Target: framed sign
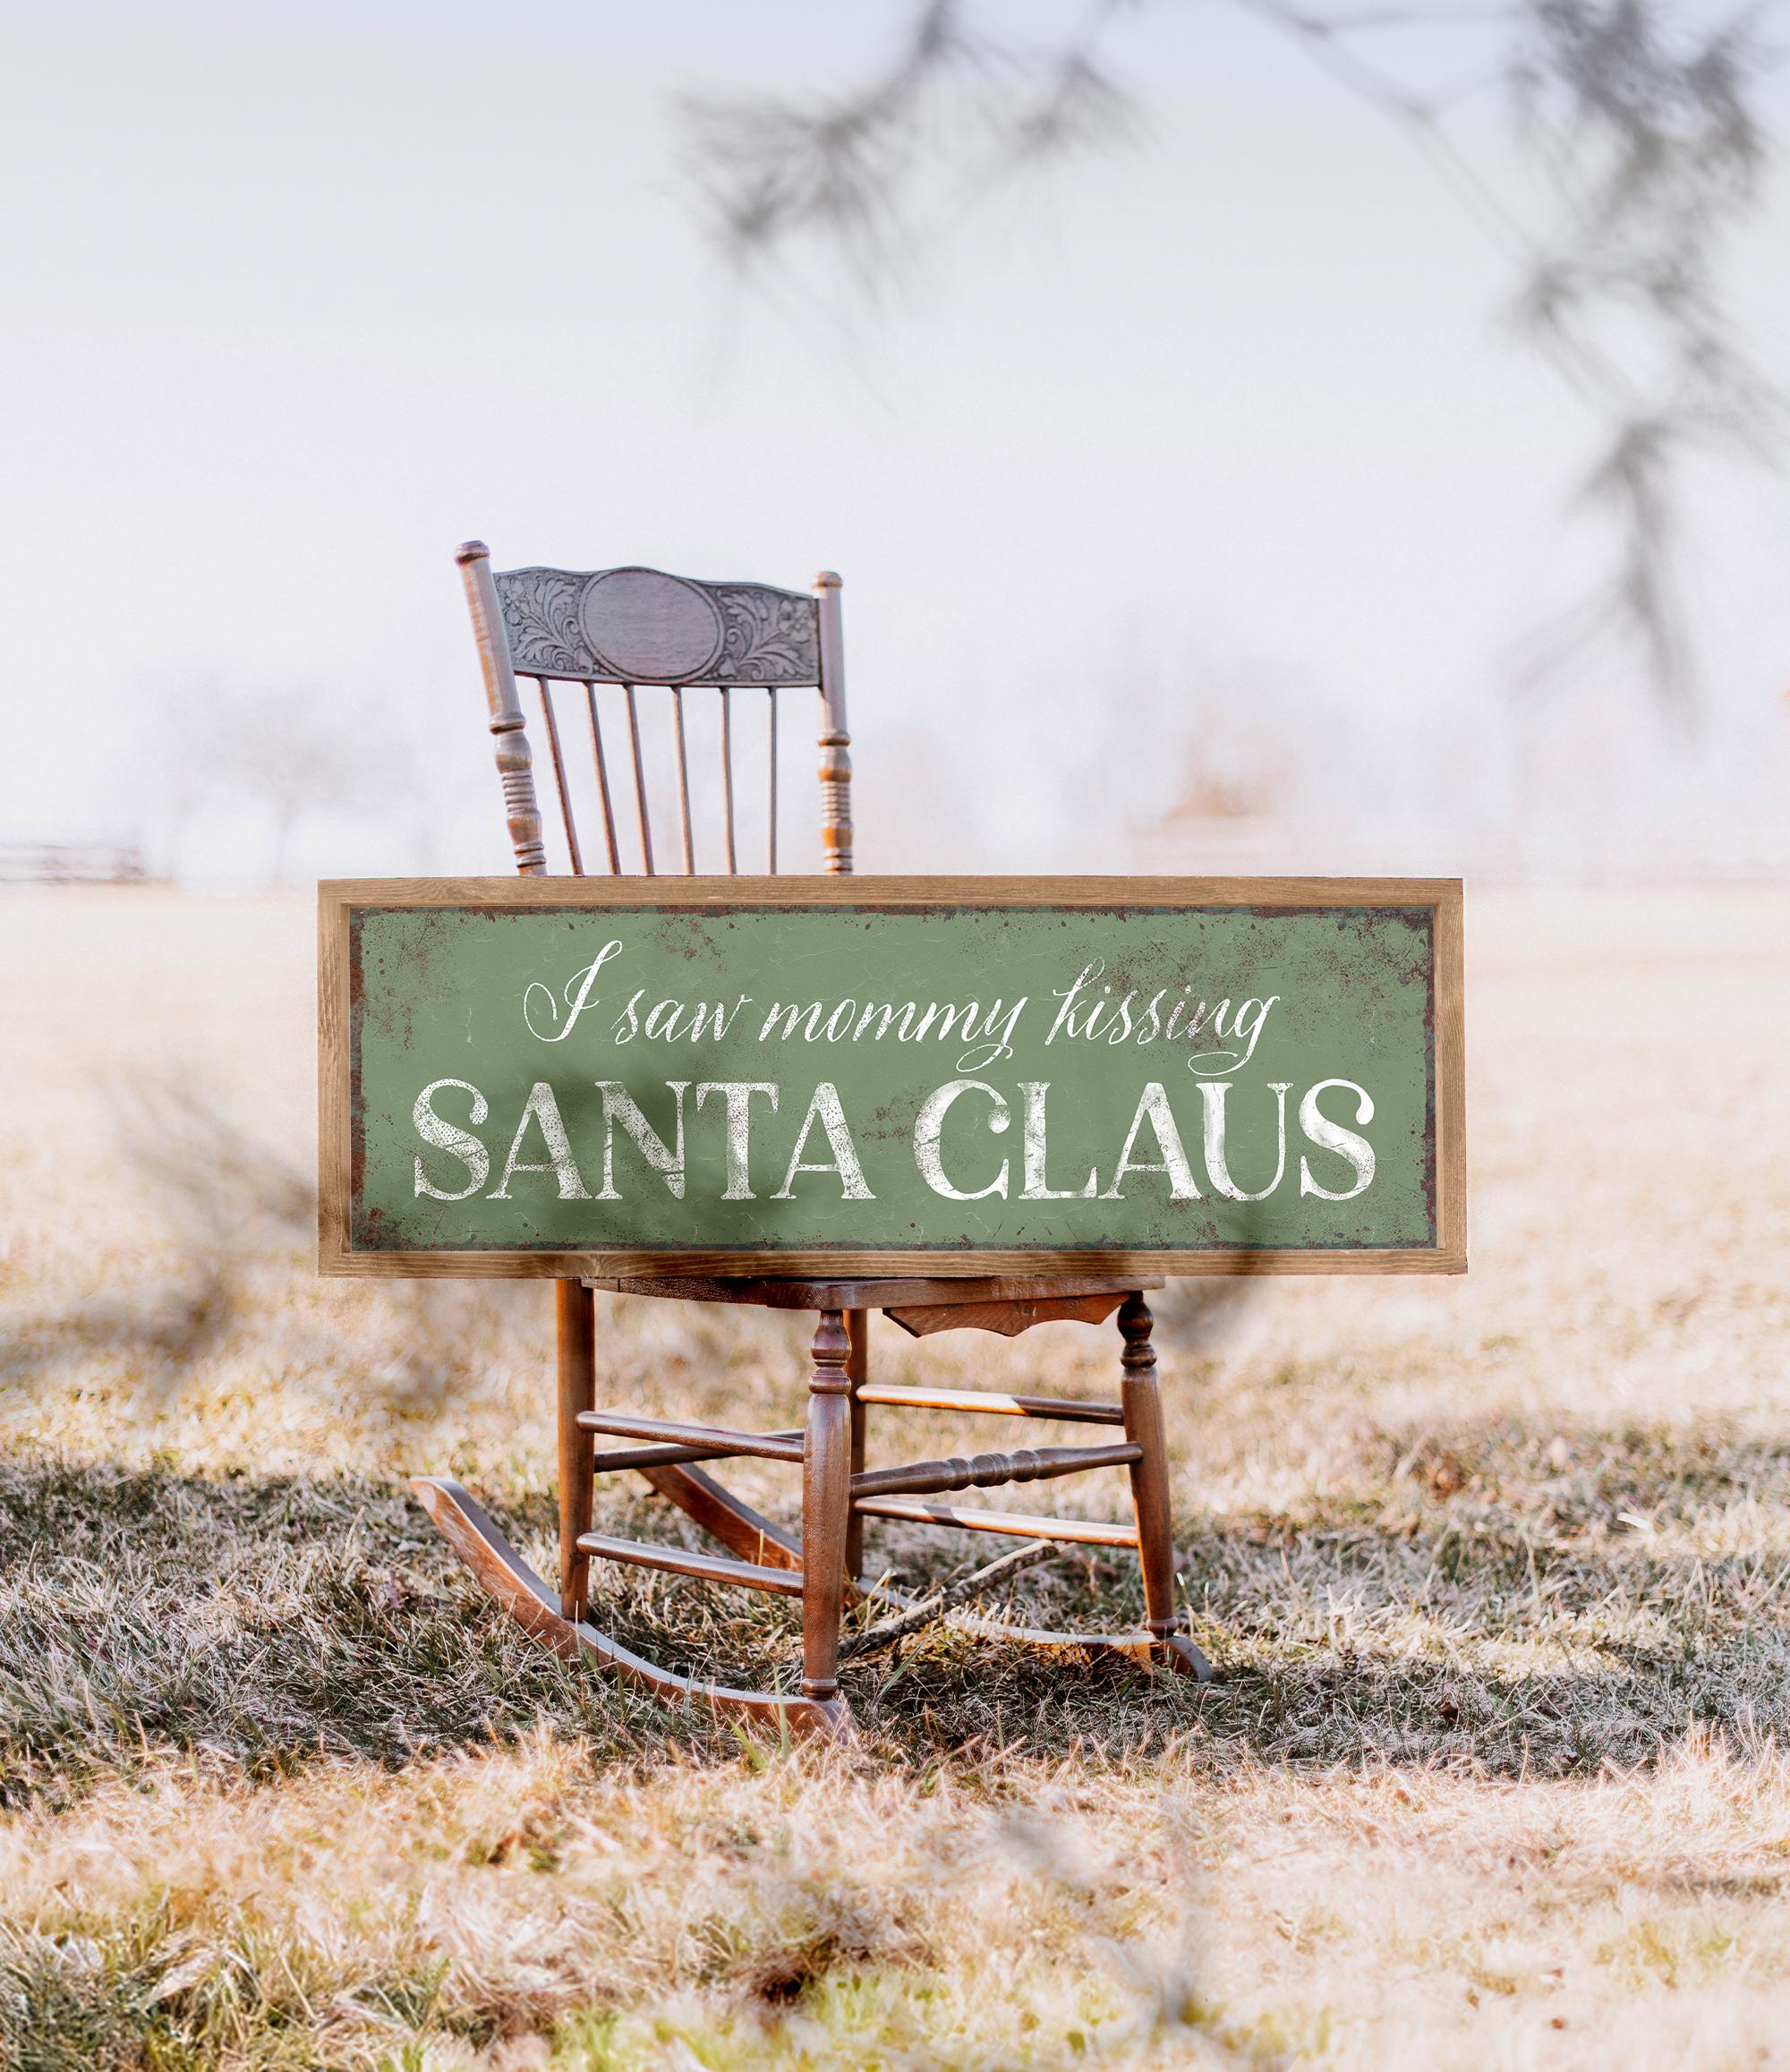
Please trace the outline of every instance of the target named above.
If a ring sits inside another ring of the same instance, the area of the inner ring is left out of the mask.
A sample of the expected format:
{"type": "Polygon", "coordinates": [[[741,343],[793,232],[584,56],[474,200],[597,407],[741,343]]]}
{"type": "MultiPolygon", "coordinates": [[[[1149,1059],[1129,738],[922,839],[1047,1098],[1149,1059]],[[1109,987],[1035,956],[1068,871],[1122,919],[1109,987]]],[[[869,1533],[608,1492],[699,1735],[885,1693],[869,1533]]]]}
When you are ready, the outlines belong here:
{"type": "Polygon", "coordinates": [[[832,878],[532,878],[325,883],[320,888],[320,1269],[328,1274],[503,1276],[635,1274],[983,1276],[1003,1273],[1460,1272],[1465,1266],[1462,892],[1459,881],[832,878]]]}

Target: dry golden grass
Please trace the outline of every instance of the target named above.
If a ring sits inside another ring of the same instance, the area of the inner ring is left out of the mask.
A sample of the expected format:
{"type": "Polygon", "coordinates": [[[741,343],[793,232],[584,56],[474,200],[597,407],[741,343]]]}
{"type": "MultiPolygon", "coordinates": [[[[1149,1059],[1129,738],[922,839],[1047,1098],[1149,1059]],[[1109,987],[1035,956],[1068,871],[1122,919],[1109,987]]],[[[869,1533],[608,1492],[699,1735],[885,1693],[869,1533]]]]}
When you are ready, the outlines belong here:
{"type": "MultiPolygon", "coordinates": [[[[1469,909],[1473,1272],[1464,1283],[1298,1282],[1173,1290],[1160,1308],[1189,1604],[1227,1680],[1208,1693],[1121,1667],[1073,1671],[940,1633],[848,1672],[865,1737],[854,1753],[805,1750],[657,1710],[535,1651],[488,1611],[402,1493],[407,1471],[451,1470],[479,1487],[544,1562],[552,1513],[547,1299],[540,1288],[318,1283],[307,1264],[311,1053],[308,908],[123,892],[12,895],[0,907],[8,1113],[0,1149],[0,2062],[22,2068],[805,2066],[1732,2067],[1790,2063],[1790,1446],[1785,1442],[1790,900],[1768,894],[1479,899],[1469,909]]],[[[615,1301],[600,1317],[617,1397],[788,1420],[799,1413],[798,1320],[615,1301]]],[[[784,1609],[614,1576],[605,1614],[658,1647],[771,1676],[791,1660],[784,1609]]],[[[880,1360],[935,1377],[1111,1386],[1113,1335],[1055,1326],[1020,1340],[878,1341],[880,1360]]],[[[1067,1620],[1136,1606],[1123,1563],[1070,1556],[1019,1579],[1015,1601],[1067,1620]]],[[[911,1573],[959,1554],[891,1538],[886,1552],[911,1573]]],[[[754,1493],[788,1513],[788,1472],[765,1467],[754,1493]]]]}

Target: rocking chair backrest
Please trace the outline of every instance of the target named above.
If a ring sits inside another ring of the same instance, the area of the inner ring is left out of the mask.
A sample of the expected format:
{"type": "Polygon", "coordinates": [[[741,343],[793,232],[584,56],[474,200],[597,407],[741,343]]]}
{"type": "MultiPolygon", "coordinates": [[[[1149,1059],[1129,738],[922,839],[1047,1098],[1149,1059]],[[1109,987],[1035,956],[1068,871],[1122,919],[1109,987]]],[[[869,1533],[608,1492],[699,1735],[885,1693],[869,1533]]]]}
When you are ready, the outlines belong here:
{"type": "Polygon", "coordinates": [[[670,696],[683,870],[697,870],[685,692],[717,701],[721,820],[720,850],[728,874],[739,871],[734,774],[734,702],[744,691],[766,694],[765,870],[776,874],[778,693],[788,686],[813,686],[820,699],[822,840],[828,874],[852,871],[849,739],[846,722],[839,576],[823,572],[807,595],[751,583],[701,583],[638,567],[581,573],[541,567],[494,572],[486,546],[473,541],[458,550],[478,644],[511,838],[519,873],[543,875],[549,867],[517,677],[532,678],[536,685],[572,874],[585,874],[584,852],[575,815],[571,770],[551,686],[575,685],[588,735],[608,869],[621,874],[626,813],[617,807],[623,786],[633,794],[634,848],[645,875],[657,872],[637,689],[664,690],[670,696]],[[626,762],[618,768],[618,724],[612,716],[607,749],[598,686],[618,687],[626,735],[626,762]]]}

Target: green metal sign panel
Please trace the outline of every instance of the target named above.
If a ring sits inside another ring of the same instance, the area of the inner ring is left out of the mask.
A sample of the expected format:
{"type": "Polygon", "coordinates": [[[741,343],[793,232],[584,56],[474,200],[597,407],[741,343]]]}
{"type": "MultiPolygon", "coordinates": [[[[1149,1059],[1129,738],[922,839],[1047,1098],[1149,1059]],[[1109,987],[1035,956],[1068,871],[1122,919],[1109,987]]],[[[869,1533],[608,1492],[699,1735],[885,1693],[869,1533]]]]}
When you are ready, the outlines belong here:
{"type": "Polygon", "coordinates": [[[567,1272],[568,1255],[655,1271],[973,1273],[1131,1264],[1167,1271],[1460,1267],[1459,885],[1282,881],[544,880],[324,887],[324,1265],[339,1270],[567,1272]]]}

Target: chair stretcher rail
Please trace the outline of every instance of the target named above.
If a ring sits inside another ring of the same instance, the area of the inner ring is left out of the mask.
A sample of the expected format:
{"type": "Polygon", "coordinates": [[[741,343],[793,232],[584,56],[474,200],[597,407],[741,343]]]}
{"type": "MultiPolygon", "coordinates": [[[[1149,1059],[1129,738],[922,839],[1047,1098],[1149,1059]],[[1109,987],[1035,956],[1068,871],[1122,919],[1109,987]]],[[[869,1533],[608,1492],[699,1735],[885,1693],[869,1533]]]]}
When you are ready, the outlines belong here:
{"type": "MultiPolygon", "coordinates": [[[[703,1462],[739,1457],[738,1447],[702,1445],[652,1445],[633,1446],[594,1454],[588,1464],[592,1474],[658,1467],[679,1466],[703,1462]]],[[[799,1429],[763,1436],[775,1439],[788,1439],[799,1445],[803,1434],[799,1429]]]]}
{"type": "Polygon", "coordinates": [[[1142,1448],[1134,1442],[1091,1447],[1050,1447],[929,1461],[858,1473],[850,1480],[853,1496],[888,1496],[905,1493],[934,1494],[957,1489],[1048,1479],[1103,1467],[1129,1465],[1142,1459],[1142,1448]]]}
{"type": "Polygon", "coordinates": [[[629,1540],[595,1533],[579,1534],[576,1544],[580,1551],[595,1558],[655,1569],[715,1582],[795,1597],[802,1595],[803,1581],[801,1571],[763,1565],[671,1547],[629,1540]]]}
{"type": "Polygon", "coordinates": [[[994,1532],[1071,1543],[1136,1548],[1139,1541],[1136,1529],[1095,1521],[1054,1518],[1028,1513],[961,1508],[907,1496],[854,1497],[852,1509],[867,1516],[956,1529],[994,1532]]]}
{"type": "Polygon", "coordinates": [[[799,1463],[803,1457],[802,1439],[781,1435],[742,1433],[720,1428],[638,1417],[604,1411],[578,1411],[575,1421],[582,1429],[610,1436],[663,1442],[712,1450],[715,1454],[740,1454],[799,1463]]]}
{"type": "Polygon", "coordinates": [[[859,1387],[857,1399],[867,1404],[958,1411],[1066,1421],[1119,1425],[1123,1423],[1123,1410],[1119,1404],[991,1392],[907,1387],[878,1384],[859,1387]]]}

